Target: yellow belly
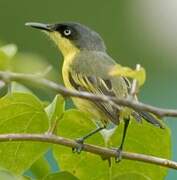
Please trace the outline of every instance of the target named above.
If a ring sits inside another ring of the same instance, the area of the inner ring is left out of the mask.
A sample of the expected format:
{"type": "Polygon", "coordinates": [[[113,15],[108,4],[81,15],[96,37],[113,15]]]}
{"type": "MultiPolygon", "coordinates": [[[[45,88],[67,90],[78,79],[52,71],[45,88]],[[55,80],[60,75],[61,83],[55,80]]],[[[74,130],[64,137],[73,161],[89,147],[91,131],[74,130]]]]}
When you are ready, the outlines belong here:
{"type": "MultiPolygon", "coordinates": [[[[106,125],[108,122],[108,120],[104,113],[100,110],[99,110],[95,104],[90,101],[79,98],[72,98],[72,100],[77,108],[82,111],[88,113],[89,113],[89,114],[94,121],[102,122],[102,124],[106,125]]],[[[69,70],[70,66],[69,66],[71,62],[67,61],[65,60],[63,65],[62,72],[63,80],[66,88],[73,90],[76,90],[72,86],[69,80],[69,73],[68,73],[70,69],[69,70]]]]}

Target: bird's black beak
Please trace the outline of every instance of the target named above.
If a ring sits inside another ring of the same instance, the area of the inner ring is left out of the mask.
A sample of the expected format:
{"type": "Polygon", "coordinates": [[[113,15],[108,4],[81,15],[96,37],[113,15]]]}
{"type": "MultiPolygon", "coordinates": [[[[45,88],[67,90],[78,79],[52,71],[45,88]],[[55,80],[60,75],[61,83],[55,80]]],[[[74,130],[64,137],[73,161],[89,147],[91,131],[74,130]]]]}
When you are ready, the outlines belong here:
{"type": "Polygon", "coordinates": [[[54,25],[48,24],[39,23],[33,22],[29,22],[25,23],[26,26],[30,26],[30,27],[43,30],[51,32],[55,30],[55,29],[54,25]]]}

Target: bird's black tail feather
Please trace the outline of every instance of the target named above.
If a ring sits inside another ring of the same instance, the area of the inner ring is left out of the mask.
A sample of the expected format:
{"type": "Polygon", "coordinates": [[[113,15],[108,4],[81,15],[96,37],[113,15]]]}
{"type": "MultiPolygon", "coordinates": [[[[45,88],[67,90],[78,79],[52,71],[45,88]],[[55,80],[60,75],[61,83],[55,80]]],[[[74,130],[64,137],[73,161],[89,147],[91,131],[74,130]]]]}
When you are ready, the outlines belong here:
{"type": "Polygon", "coordinates": [[[163,128],[164,128],[163,124],[159,122],[159,120],[151,114],[147,112],[141,111],[142,112],[137,112],[131,115],[133,115],[139,122],[141,118],[142,118],[147,121],[147,122],[152,124],[158,127],[163,128]]]}

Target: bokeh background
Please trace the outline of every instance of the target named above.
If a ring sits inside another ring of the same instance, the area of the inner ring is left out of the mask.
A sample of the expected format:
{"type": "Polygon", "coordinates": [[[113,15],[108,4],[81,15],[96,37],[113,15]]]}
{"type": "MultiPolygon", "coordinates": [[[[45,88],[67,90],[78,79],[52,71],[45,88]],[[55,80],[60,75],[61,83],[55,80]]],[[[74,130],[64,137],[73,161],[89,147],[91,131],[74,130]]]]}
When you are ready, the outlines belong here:
{"type": "MultiPolygon", "coordinates": [[[[36,57],[36,61],[40,61],[40,57],[52,65],[56,73],[53,77],[56,81],[61,81],[60,70],[61,72],[62,57],[57,50],[43,34],[24,26],[24,23],[29,21],[50,22],[76,21],[91,27],[100,33],[104,39],[108,49],[109,54],[122,65],[133,67],[138,63],[145,67],[147,74],[147,80],[145,85],[142,89],[140,96],[141,101],[162,107],[177,108],[177,0],[136,0],[132,1],[122,0],[91,0],[87,1],[79,0],[75,1],[55,0],[37,0],[24,1],[20,0],[10,1],[0,0],[0,41],[4,43],[14,43],[18,45],[19,51],[30,54],[33,53],[37,55],[32,58],[36,57]]],[[[177,129],[177,118],[169,119],[166,120],[172,131],[172,158],[177,161],[177,129]]],[[[177,172],[170,169],[167,180],[177,179],[177,172]]],[[[23,59],[21,64],[26,68],[23,59]]],[[[32,66],[38,67],[37,63],[32,66]]],[[[24,57],[21,54],[21,60],[24,57]]],[[[30,61],[30,57],[26,62],[30,61]]]]}

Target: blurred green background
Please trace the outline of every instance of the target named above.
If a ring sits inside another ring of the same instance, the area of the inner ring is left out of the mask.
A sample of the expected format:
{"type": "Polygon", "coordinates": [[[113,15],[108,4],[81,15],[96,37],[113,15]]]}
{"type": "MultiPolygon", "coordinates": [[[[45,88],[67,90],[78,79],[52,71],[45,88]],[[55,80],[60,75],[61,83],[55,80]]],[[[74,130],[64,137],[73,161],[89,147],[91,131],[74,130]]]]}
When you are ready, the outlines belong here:
{"type": "MultiPolygon", "coordinates": [[[[60,73],[62,62],[62,57],[50,41],[41,33],[32,29],[25,27],[24,23],[29,21],[50,22],[48,23],[68,21],[76,21],[84,24],[92,28],[100,33],[104,39],[108,49],[109,54],[118,62],[123,65],[134,67],[138,63],[145,67],[147,74],[147,81],[141,92],[140,97],[141,101],[162,107],[177,108],[177,43],[177,1],[173,0],[136,0],[132,1],[120,0],[112,0],[108,1],[104,0],[91,0],[87,1],[79,0],[75,1],[53,0],[38,1],[34,0],[27,1],[17,0],[14,1],[0,0],[0,41],[7,43],[14,43],[18,45],[20,52],[30,53],[34,53],[42,57],[52,64],[58,75],[60,81],[61,79],[60,73]]],[[[172,137],[173,159],[177,161],[177,140],[176,142],[177,133],[176,129],[177,125],[177,118],[169,119],[167,121],[172,130],[172,137]]],[[[170,170],[167,180],[177,179],[177,172],[170,170]]]]}

